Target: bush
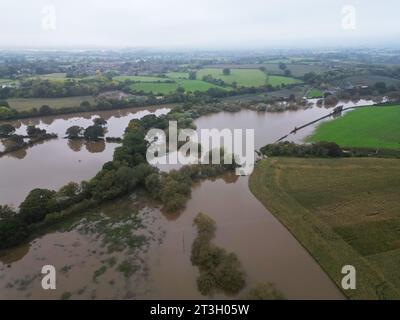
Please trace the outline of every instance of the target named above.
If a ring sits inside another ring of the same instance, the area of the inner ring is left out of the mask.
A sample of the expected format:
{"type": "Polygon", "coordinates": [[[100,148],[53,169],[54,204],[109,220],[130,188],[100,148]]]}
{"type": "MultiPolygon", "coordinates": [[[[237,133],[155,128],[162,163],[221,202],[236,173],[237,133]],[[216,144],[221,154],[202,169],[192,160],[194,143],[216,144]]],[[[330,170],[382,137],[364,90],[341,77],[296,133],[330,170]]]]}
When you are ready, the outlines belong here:
{"type": "Polygon", "coordinates": [[[0,126],[0,137],[8,137],[15,132],[16,128],[9,124],[3,124],[1,125],[0,126]]]}
{"type": "Polygon", "coordinates": [[[244,299],[249,300],[284,300],[285,298],[282,293],[280,293],[271,283],[265,284],[262,283],[257,285],[254,288],[250,289],[248,293],[244,296],[244,299]]]}
{"type": "Polygon", "coordinates": [[[0,250],[14,246],[19,244],[27,238],[29,234],[27,224],[23,220],[18,217],[13,217],[0,220],[0,250]]]}
{"type": "Polygon", "coordinates": [[[240,263],[237,257],[234,253],[229,253],[225,253],[222,257],[221,262],[218,264],[213,272],[215,277],[217,280],[217,286],[227,293],[234,294],[241,290],[245,284],[244,276],[244,272],[242,271],[240,263]]]}
{"type": "Polygon", "coordinates": [[[260,149],[260,151],[263,155],[270,156],[307,157],[343,157],[343,152],[339,145],[333,142],[326,142],[324,141],[311,144],[297,144],[290,142],[282,142],[274,144],[270,144],[265,146],[260,149]]]}
{"type": "Polygon", "coordinates": [[[216,285],[216,282],[214,276],[210,273],[204,272],[202,273],[201,273],[197,280],[197,285],[199,290],[202,295],[208,295],[212,294],[215,289],[216,285]]]}
{"type": "Polygon", "coordinates": [[[21,204],[20,207],[20,214],[22,218],[25,222],[29,224],[38,222],[42,221],[48,212],[56,211],[56,203],[54,199],[56,192],[45,189],[33,189],[21,204]]]}

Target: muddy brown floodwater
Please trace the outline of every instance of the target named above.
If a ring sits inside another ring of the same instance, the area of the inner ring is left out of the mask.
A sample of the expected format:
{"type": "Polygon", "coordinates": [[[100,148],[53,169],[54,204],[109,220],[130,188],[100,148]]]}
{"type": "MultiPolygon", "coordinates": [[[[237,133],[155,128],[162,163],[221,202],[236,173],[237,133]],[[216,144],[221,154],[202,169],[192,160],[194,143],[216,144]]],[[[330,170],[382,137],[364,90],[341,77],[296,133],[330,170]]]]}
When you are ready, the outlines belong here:
{"type": "MultiPolygon", "coordinates": [[[[290,233],[251,193],[248,187],[248,178],[229,174],[214,180],[206,180],[195,185],[185,210],[176,214],[164,215],[156,205],[137,199],[134,194],[75,218],[68,228],[60,227],[30,242],[8,251],[0,256],[0,298],[84,298],[151,299],[236,298],[256,284],[263,282],[272,282],[288,299],[345,299],[341,292],[315,261],[290,233]],[[246,287],[238,296],[230,297],[220,293],[212,297],[201,296],[196,287],[197,268],[191,265],[190,256],[191,246],[196,234],[192,220],[200,212],[205,212],[217,222],[215,244],[237,254],[246,272],[246,287]],[[40,289],[41,267],[45,264],[52,264],[56,266],[58,278],[58,289],[51,292],[40,289]],[[126,241],[132,245],[132,237],[145,236],[146,241],[129,249],[107,251],[107,241],[126,241]],[[129,228],[116,229],[120,238],[110,237],[110,231],[123,226],[129,224],[129,228]],[[136,218],[141,221],[140,225],[135,224],[136,218]],[[95,217],[88,222],[88,216],[95,217]]],[[[28,149],[25,157],[9,156],[0,159],[0,203],[19,202],[31,188],[39,186],[56,188],[70,181],[81,181],[94,175],[103,163],[111,159],[114,146],[109,144],[97,149],[98,153],[91,153],[85,145],[68,145],[66,140],[58,139],[28,149]],[[5,193],[9,187],[14,192],[5,193]]],[[[220,113],[196,119],[198,130],[206,128],[255,129],[255,148],[274,141],[297,126],[326,114],[328,110],[314,107],[310,109],[277,113],[259,113],[245,110],[235,113],[220,113]]],[[[62,133],[69,126],[92,118],[85,118],[59,120],[39,121],[39,126],[52,126],[53,132],[62,133]]],[[[315,126],[311,126],[288,138],[298,142],[311,133],[315,126]]],[[[123,119],[124,123],[110,125],[114,116],[110,114],[109,123],[110,131],[118,130],[122,133],[130,119],[123,119]]],[[[18,130],[24,130],[23,123],[18,130]]],[[[99,147],[89,146],[93,150],[99,147]]]]}
{"type": "Polygon", "coordinates": [[[67,129],[71,126],[75,125],[86,127],[92,124],[92,119],[100,116],[107,120],[107,132],[106,136],[121,137],[130,120],[139,118],[152,113],[158,115],[167,113],[170,109],[154,107],[150,108],[137,108],[89,113],[85,113],[62,116],[58,118],[53,116],[10,122],[17,128],[17,134],[26,134],[27,125],[36,125],[50,133],[57,133],[59,138],[43,142],[32,147],[8,154],[0,158],[0,204],[6,204],[18,206],[32,189],[39,188],[57,189],[71,181],[79,182],[93,177],[101,168],[104,163],[112,159],[113,153],[118,144],[101,141],[92,142],[72,141],[63,138],[67,129]]]}

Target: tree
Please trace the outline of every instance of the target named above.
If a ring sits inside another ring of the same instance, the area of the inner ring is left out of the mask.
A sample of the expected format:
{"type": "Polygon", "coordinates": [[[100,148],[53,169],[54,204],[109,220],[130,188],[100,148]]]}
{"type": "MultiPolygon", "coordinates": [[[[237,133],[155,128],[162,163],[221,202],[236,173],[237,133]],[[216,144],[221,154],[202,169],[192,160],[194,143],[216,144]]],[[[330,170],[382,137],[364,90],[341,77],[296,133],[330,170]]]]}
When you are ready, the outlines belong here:
{"type": "Polygon", "coordinates": [[[53,110],[49,107],[51,106],[46,105],[42,105],[39,110],[39,113],[44,115],[51,114],[53,110]]]}
{"type": "Polygon", "coordinates": [[[126,166],[122,166],[115,170],[103,170],[99,172],[96,176],[90,183],[90,188],[93,195],[94,199],[99,200],[110,200],[130,191],[136,186],[137,182],[135,175],[134,169],[130,168],[126,166]]]}
{"type": "Polygon", "coordinates": [[[16,114],[16,111],[9,108],[8,107],[0,106],[0,119],[6,119],[10,118],[16,114]]]}
{"type": "Polygon", "coordinates": [[[86,139],[93,140],[99,139],[100,137],[104,137],[105,131],[105,130],[102,126],[96,125],[92,125],[85,129],[84,134],[84,136],[86,139]]]}
{"type": "Polygon", "coordinates": [[[0,250],[8,248],[17,245],[27,238],[29,234],[28,227],[26,223],[21,219],[17,217],[13,217],[0,220],[0,250]]]}
{"type": "Polygon", "coordinates": [[[223,70],[223,74],[226,75],[230,75],[231,74],[231,70],[228,68],[224,68],[223,70]]]}
{"type": "Polygon", "coordinates": [[[176,90],[177,93],[183,94],[185,91],[185,89],[183,87],[179,86],[176,90]]]}
{"type": "Polygon", "coordinates": [[[387,92],[387,87],[385,82],[377,82],[374,87],[375,87],[376,90],[381,94],[383,94],[387,92]]]}
{"type": "Polygon", "coordinates": [[[25,144],[23,137],[24,136],[16,135],[12,135],[7,139],[6,144],[6,150],[10,151],[11,150],[15,150],[24,146],[25,144]]]}
{"type": "Polygon", "coordinates": [[[189,74],[189,80],[196,80],[197,76],[197,75],[196,71],[190,71],[189,74]]]}
{"type": "Polygon", "coordinates": [[[90,102],[89,102],[85,100],[86,101],[82,101],[80,105],[82,107],[90,107],[90,102]]]}
{"type": "Polygon", "coordinates": [[[102,117],[98,117],[94,119],[93,120],[94,125],[102,126],[106,126],[107,125],[107,121],[103,118],[102,117]]]}
{"type": "Polygon", "coordinates": [[[283,71],[283,70],[287,69],[287,67],[285,63],[281,62],[279,64],[279,69],[283,71]]]}
{"type": "Polygon", "coordinates": [[[216,285],[216,282],[214,277],[211,272],[202,272],[197,279],[197,284],[199,291],[202,295],[208,295],[212,294],[215,289],[216,285]]]}
{"type": "Polygon", "coordinates": [[[217,282],[217,286],[223,290],[228,293],[235,294],[241,290],[245,285],[245,276],[241,266],[240,262],[237,257],[234,253],[227,253],[226,252],[221,262],[213,271],[213,273],[217,282]]]}
{"type": "Polygon", "coordinates": [[[16,214],[13,208],[7,205],[0,205],[0,219],[4,219],[13,217],[16,214]]]}
{"type": "Polygon", "coordinates": [[[286,77],[287,76],[291,76],[291,71],[289,69],[285,69],[284,73],[286,77]]]}
{"type": "Polygon", "coordinates": [[[10,107],[9,103],[5,100],[0,100],[0,106],[10,108],[10,107]]]}
{"type": "Polygon", "coordinates": [[[46,214],[52,211],[56,208],[54,204],[53,198],[56,193],[57,192],[45,189],[33,189],[21,204],[19,208],[20,208],[20,214],[22,218],[25,222],[29,224],[39,222],[45,218],[46,214]]]}
{"type": "Polygon", "coordinates": [[[146,177],[145,182],[145,186],[147,191],[151,194],[154,199],[159,199],[162,186],[161,181],[159,174],[155,173],[153,173],[146,177]]]}
{"type": "Polygon", "coordinates": [[[84,130],[84,128],[79,126],[70,126],[66,131],[66,135],[68,139],[76,139],[81,137],[82,133],[84,130]]]}
{"type": "Polygon", "coordinates": [[[80,186],[78,183],[74,182],[69,182],[69,183],[59,189],[58,194],[60,196],[70,197],[70,198],[74,197],[79,194],[79,193],[81,190],[80,186]]]}
{"type": "Polygon", "coordinates": [[[0,125],[0,137],[8,137],[14,133],[16,129],[12,125],[8,124],[4,124],[0,125]]]}
{"type": "Polygon", "coordinates": [[[27,128],[27,132],[28,136],[32,137],[44,134],[46,134],[46,130],[45,129],[41,129],[36,127],[32,125],[29,125],[27,128]]]}

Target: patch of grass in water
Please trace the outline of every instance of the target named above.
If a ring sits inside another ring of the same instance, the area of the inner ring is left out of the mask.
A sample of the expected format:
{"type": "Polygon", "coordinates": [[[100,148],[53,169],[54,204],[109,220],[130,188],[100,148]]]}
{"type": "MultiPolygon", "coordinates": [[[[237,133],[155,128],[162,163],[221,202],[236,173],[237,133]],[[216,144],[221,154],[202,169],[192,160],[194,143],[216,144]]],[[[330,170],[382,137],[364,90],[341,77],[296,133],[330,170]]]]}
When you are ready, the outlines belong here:
{"type": "Polygon", "coordinates": [[[107,266],[103,265],[100,268],[95,271],[92,278],[94,282],[96,282],[98,277],[99,277],[104,274],[107,270],[108,269],[107,266]]]}
{"type": "Polygon", "coordinates": [[[127,260],[125,260],[119,265],[117,269],[118,271],[123,273],[126,278],[128,278],[134,274],[139,268],[138,266],[127,260]]]}
{"type": "Polygon", "coordinates": [[[64,292],[61,296],[61,300],[69,300],[71,297],[73,295],[69,292],[64,292]]]}

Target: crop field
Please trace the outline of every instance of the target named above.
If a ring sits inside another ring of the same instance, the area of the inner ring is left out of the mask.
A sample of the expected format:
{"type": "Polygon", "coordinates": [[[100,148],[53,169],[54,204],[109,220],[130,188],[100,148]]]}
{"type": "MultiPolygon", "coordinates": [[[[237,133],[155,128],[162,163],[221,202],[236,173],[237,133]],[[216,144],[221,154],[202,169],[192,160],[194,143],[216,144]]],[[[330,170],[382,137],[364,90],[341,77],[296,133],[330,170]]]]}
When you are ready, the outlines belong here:
{"type": "Polygon", "coordinates": [[[250,188],[253,193],[290,231],[310,253],[339,287],[343,276],[341,272],[343,265],[353,265],[357,272],[357,289],[344,291],[348,297],[356,299],[400,299],[400,293],[400,208],[400,159],[359,158],[319,159],[283,158],[270,158],[259,162],[250,178],[250,188]]]}
{"type": "Polygon", "coordinates": [[[357,109],[349,112],[343,116],[332,121],[322,123],[316,130],[314,134],[309,137],[307,141],[333,141],[343,147],[360,147],[377,148],[400,149],[400,106],[384,106],[382,107],[369,107],[357,109]]]}
{"type": "Polygon", "coordinates": [[[83,101],[87,101],[92,104],[96,102],[93,96],[79,96],[78,97],[56,98],[15,98],[7,100],[11,108],[15,109],[19,111],[28,110],[34,108],[40,109],[39,108],[44,105],[47,105],[54,109],[59,109],[59,108],[79,106],[83,101]]]}
{"type": "Polygon", "coordinates": [[[232,74],[228,75],[223,75],[223,69],[209,68],[205,69],[201,69],[197,71],[197,79],[202,79],[203,76],[210,75],[214,78],[222,80],[228,84],[235,82],[240,86],[245,87],[257,87],[265,85],[267,80],[266,74],[257,69],[230,69],[232,74]]]}
{"type": "Polygon", "coordinates": [[[144,82],[132,84],[131,88],[136,91],[142,91],[147,93],[152,92],[156,94],[168,94],[173,92],[180,87],[184,88],[186,92],[187,90],[192,92],[197,91],[206,91],[211,88],[216,88],[225,89],[210,83],[198,80],[175,79],[175,83],[150,83],[152,82],[146,83],[144,82]]]}

